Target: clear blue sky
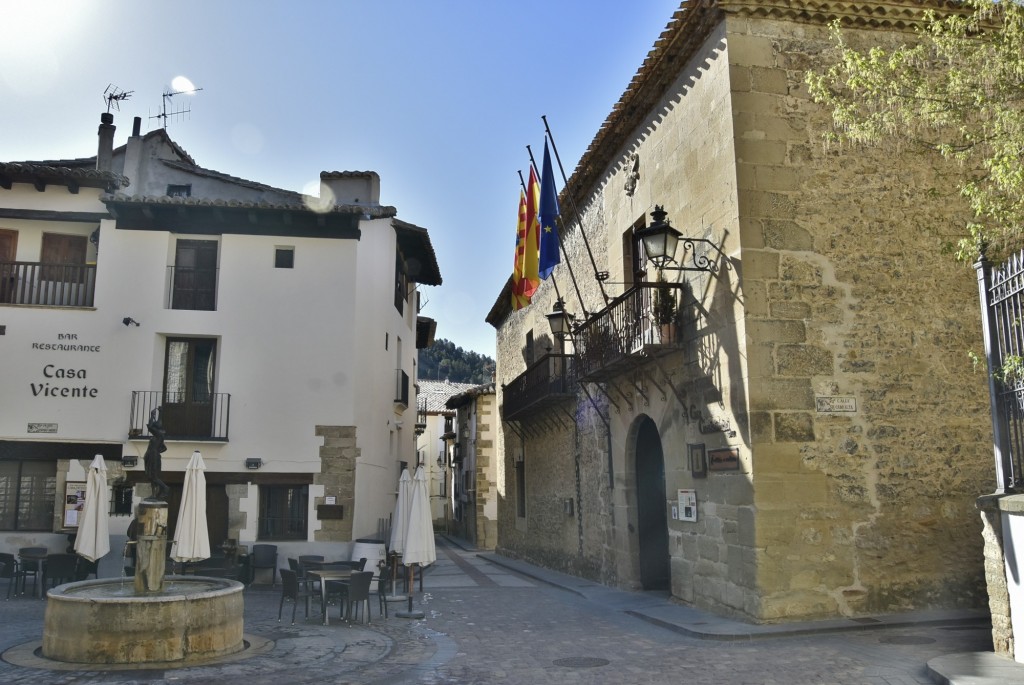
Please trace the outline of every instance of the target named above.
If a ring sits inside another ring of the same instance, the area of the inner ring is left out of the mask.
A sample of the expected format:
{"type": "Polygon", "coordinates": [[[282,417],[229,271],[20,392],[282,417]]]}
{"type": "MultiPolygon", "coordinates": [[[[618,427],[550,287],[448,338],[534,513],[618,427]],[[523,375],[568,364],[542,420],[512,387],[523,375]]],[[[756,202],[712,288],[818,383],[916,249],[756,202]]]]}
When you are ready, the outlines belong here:
{"type": "Polygon", "coordinates": [[[540,156],[544,138],[542,115],[547,115],[568,176],[677,8],[679,0],[514,0],[337,0],[333,1],[205,0],[144,1],[136,0],[0,0],[0,161],[93,156],[104,89],[111,83],[135,94],[116,111],[117,144],[124,143],[136,115],[144,118],[144,131],[158,127],[162,93],[177,75],[187,76],[202,92],[173,98],[172,107],[190,107],[188,118],[170,121],[168,132],[202,167],[301,192],[325,170],[373,170],[381,175],[381,203],[396,206],[399,218],[429,230],[445,284],[425,290],[425,315],[438,320],[437,336],[493,357],[495,331],[483,320],[512,269],[520,171],[528,172],[527,144],[540,156]]]}

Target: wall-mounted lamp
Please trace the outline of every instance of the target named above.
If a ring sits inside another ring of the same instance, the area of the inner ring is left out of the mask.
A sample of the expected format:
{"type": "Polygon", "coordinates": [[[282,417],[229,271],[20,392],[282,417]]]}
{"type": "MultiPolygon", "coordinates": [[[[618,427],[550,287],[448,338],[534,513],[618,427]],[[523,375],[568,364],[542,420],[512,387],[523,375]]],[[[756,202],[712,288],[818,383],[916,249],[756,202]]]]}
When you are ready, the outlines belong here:
{"type": "Polygon", "coordinates": [[[675,229],[666,218],[667,214],[661,205],[655,205],[655,209],[650,213],[653,221],[650,225],[635,231],[635,235],[643,244],[646,255],[657,268],[679,271],[699,271],[717,273],[719,266],[717,262],[710,259],[704,254],[697,255],[695,248],[697,243],[703,243],[715,250],[724,262],[724,256],[720,249],[709,240],[700,238],[684,238],[681,232],[675,229]],[[686,250],[692,251],[693,266],[682,266],[682,260],[676,263],[675,254],[680,239],[684,244],[684,261],[686,250]],[[680,264],[674,267],[669,264],[680,264]]]}
{"type": "Polygon", "coordinates": [[[134,326],[138,327],[142,324],[130,317],[123,317],[122,322],[126,327],[134,325],[134,326]]]}
{"type": "Polygon", "coordinates": [[[551,331],[556,338],[563,339],[571,335],[571,333],[574,316],[565,310],[565,304],[563,298],[558,298],[553,307],[553,311],[545,315],[548,320],[551,331]]]}
{"type": "Polygon", "coordinates": [[[138,458],[135,456],[124,455],[121,460],[123,468],[134,468],[138,462],[138,458]]]}
{"type": "Polygon", "coordinates": [[[262,458],[247,458],[245,461],[245,465],[247,469],[252,470],[257,470],[261,468],[263,464],[262,458]]]}

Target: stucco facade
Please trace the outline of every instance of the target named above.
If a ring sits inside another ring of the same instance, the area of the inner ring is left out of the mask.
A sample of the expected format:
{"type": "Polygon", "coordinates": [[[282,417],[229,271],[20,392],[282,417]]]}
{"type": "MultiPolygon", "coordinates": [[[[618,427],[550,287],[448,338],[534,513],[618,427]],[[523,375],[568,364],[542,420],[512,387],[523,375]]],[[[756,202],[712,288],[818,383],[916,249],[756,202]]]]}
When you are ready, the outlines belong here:
{"type": "MultiPolygon", "coordinates": [[[[908,39],[927,2],[819,3],[718,1],[683,4],[587,151],[562,194],[564,255],[554,278],[579,327],[564,347],[578,375],[569,391],[545,400],[543,413],[503,414],[505,489],[499,514],[500,551],[625,588],[668,586],[675,597],[719,613],[768,621],[941,607],[979,607],[984,600],[980,525],[973,500],[989,488],[991,454],[985,378],[973,369],[968,353],[980,341],[975,275],[939,253],[940,240],[960,228],[968,213],[956,202],[921,202],[934,187],[954,187],[928,160],[887,150],[827,148],[820,139],[831,120],[808,98],[804,73],[829,58],[828,21],[842,19],[854,46],[908,39]],[[615,317],[634,292],[656,292],[654,265],[638,257],[633,229],[648,225],[657,204],[684,236],[709,240],[692,247],[717,265],[717,272],[665,270],[669,282],[684,284],[672,339],[622,341],[614,366],[594,357],[596,327],[622,333],[615,317]]],[[[554,287],[546,280],[528,308],[513,313],[505,289],[487,318],[497,329],[497,384],[508,386],[529,373],[524,341],[561,350],[544,317],[555,305],[554,287]]]]}
{"type": "MultiPolygon", "coordinates": [[[[112,483],[132,486],[136,502],[151,493],[143,468],[149,412],[158,407],[169,439],[162,460],[164,479],[177,491],[190,454],[199,449],[206,463],[212,541],[279,542],[281,566],[291,554],[321,549],[344,553],[336,544],[381,533],[393,509],[400,462],[415,462],[415,353],[429,322],[418,316],[416,285],[441,283],[427,231],[395,219],[395,208],[379,205],[379,179],[374,172],[323,172],[320,197],[308,197],[199,167],[162,129],[143,135],[137,126],[125,145],[112,149],[113,124],[100,125],[99,156],[109,167],[97,172],[95,159],[0,164],[0,228],[16,238],[13,259],[0,255],[4,275],[26,286],[0,301],[0,353],[5,357],[0,401],[0,461],[10,466],[55,462],[55,474],[45,480],[60,505],[65,480],[84,480],[84,467],[96,452],[106,457],[112,483]],[[57,281],[76,281],[75,299],[26,298],[27,286],[52,271],[46,246],[61,241],[88,246],[82,264],[95,291],[85,293],[86,278],[62,276],[57,281]],[[137,466],[122,466],[123,457],[137,458],[137,466]]],[[[62,508],[54,503],[53,525],[18,525],[0,530],[0,547],[8,551],[36,543],[61,552],[66,543],[62,508]]],[[[124,532],[128,516],[114,520],[114,533],[124,532]]]]}

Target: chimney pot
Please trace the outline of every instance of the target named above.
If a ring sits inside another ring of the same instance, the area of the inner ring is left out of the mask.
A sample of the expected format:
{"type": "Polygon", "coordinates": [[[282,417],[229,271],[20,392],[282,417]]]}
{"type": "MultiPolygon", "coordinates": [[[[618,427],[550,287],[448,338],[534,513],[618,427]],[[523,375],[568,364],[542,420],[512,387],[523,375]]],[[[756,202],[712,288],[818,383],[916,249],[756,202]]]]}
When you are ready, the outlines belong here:
{"type": "Polygon", "coordinates": [[[133,123],[132,136],[139,136],[141,129],[141,124],[142,122],[141,117],[134,117],[133,123]]]}

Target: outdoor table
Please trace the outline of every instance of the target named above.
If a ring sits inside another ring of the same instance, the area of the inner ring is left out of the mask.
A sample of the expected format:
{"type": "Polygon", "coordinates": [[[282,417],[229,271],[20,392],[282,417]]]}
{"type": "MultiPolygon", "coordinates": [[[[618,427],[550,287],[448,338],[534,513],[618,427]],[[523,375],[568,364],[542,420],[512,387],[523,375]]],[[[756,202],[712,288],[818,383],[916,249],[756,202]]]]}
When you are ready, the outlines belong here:
{"type": "Polygon", "coordinates": [[[307,574],[314,580],[319,580],[320,584],[321,598],[321,606],[323,618],[323,625],[328,625],[329,621],[327,607],[327,581],[348,580],[353,572],[351,567],[344,568],[312,569],[307,570],[307,574]]]}

